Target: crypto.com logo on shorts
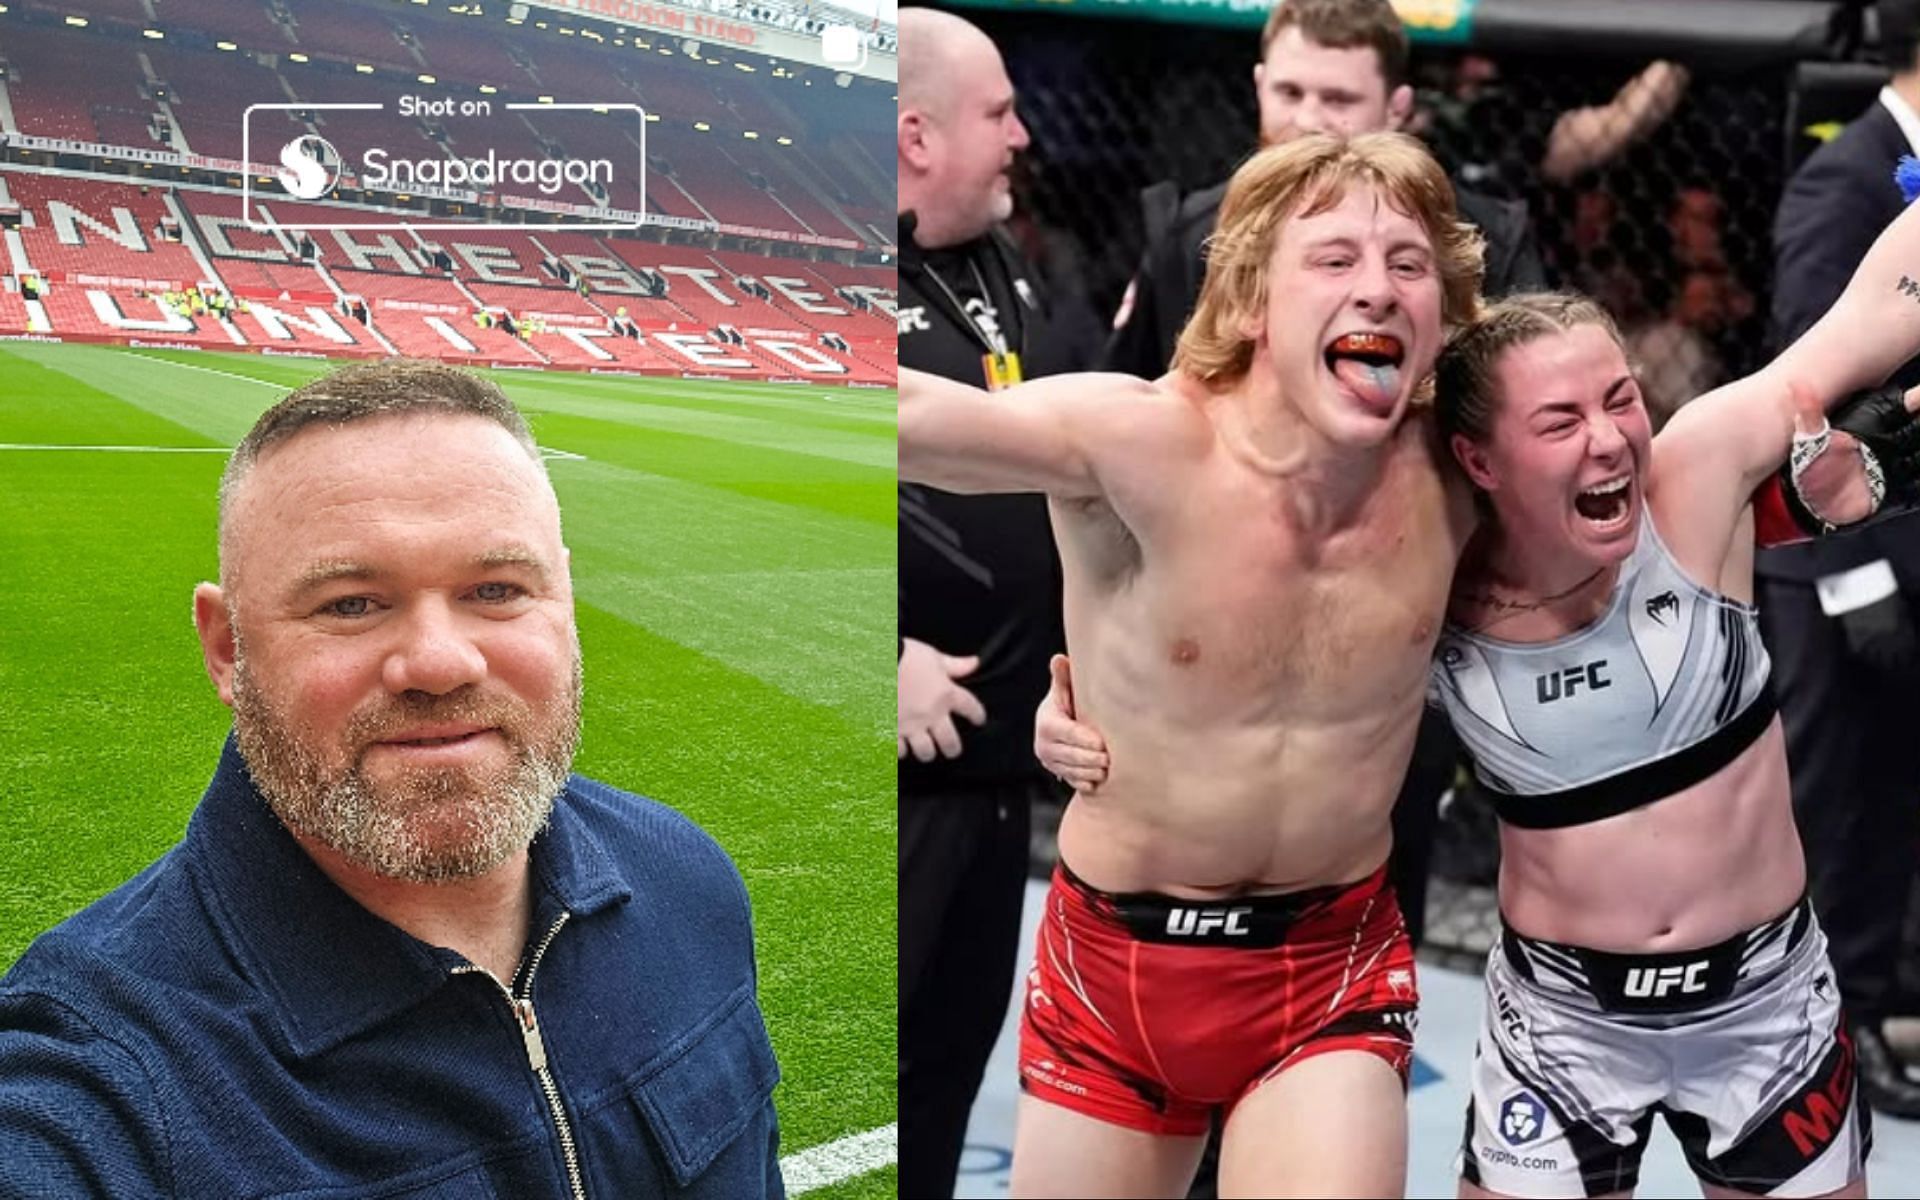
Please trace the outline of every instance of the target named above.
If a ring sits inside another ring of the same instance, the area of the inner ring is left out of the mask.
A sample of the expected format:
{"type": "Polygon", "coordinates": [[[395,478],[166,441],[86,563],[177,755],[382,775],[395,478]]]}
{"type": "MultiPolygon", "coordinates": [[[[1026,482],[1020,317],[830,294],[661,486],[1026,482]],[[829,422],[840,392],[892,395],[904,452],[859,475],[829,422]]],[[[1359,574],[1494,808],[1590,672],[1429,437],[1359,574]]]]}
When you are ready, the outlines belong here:
{"type": "Polygon", "coordinates": [[[243,177],[241,219],[262,228],[269,213],[277,225],[293,229],[468,229],[500,224],[520,229],[556,227],[541,213],[576,217],[567,228],[635,229],[644,210],[646,115],[633,103],[524,103],[452,96],[404,95],[396,102],[255,104],[243,113],[243,154],[252,167],[243,177]],[[462,205],[458,215],[289,204],[329,200],[411,208],[426,199],[462,205]],[[522,210],[523,219],[500,222],[473,219],[495,206],[522,210]]]}

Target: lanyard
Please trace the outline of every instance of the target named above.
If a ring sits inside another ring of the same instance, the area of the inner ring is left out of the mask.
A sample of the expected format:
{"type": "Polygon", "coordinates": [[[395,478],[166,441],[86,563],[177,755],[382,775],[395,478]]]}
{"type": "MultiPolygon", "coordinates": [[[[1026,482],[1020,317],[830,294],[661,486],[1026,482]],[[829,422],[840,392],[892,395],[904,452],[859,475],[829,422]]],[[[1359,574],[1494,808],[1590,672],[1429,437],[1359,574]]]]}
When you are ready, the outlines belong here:
{"type": "Polygon", "coordinates": [[[976,315],[929,263],[922,263],[923,272],[939,289],[966,327],[990,354],[1005,356],[1011,351],[1006,336],[994,314],[1000,314],[1000,309],[987,286],[977,263],[969,259],[968,264],[979,292],[981,301],[986,310],[976,315]]]}

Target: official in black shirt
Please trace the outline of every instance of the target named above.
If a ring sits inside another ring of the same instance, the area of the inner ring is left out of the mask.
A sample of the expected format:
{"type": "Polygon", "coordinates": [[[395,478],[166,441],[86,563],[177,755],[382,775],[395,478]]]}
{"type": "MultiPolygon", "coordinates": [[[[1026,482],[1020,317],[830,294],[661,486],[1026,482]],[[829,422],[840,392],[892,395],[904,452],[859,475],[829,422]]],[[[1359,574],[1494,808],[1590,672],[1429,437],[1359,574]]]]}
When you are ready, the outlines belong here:
{"type": "MultiPolygon", "coordinates": [[[[1032,756],[1033,715],[1047,688],[1047,659],[1064,648],[1059,570],[1044,496],[964,496],[903,482],[899,487],[899,1037],[900,1195],[914,1198],[951,1196],[971,1106],[1012,996],[1027,865],[1030,804],[1063,793],[1032,756]]],[[[899,205],[899,354],[902,365],[985,388],[1090,367],[1096,348],[1074,348],[1051,315],[1037,275],[1000,226],[1012,212],[1006,170],[1027,141],[999,53],[980,30],[951,14],[911,8],[900,12],[899,205]]]]}

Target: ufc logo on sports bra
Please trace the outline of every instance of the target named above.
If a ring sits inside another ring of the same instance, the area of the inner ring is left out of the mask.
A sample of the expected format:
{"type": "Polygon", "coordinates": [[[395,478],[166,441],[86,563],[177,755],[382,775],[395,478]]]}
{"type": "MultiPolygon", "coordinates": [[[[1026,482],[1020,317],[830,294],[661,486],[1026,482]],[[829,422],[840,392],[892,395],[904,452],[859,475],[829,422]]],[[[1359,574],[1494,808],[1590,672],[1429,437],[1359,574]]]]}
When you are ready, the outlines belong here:
{"type": "Polygon", "coordinates": [[[1656,968],[1633,968],[1628,971],[1623,990],[1628,998],[1661,998],[1676,990],[1683,994],[1696,993],[1706,990],[1707,985],[1701,977],[1711,965],[1706,961],[1656,968]]]}
{"type": "Polygon", "coordinates": [[[1599,660],[1536,676],[1537,697],[1540,704],[1550,703],[1565,697],[1571,698],[1582,685],[1592,692],[1609,687],[1613,681],[1602,673],[1608,664],[1606,660],[1599,660]]]}
{"type": "Polygon", "coordinates": [[[1218,931],[1230,936],[1243,936],[1251,932],[1242,919],[1251,912],[1251,908],[1215,909],[1176,908],[1170,909],[1165,930],[1169,935],[1184,936],[1202,936],[1218,931]]]}

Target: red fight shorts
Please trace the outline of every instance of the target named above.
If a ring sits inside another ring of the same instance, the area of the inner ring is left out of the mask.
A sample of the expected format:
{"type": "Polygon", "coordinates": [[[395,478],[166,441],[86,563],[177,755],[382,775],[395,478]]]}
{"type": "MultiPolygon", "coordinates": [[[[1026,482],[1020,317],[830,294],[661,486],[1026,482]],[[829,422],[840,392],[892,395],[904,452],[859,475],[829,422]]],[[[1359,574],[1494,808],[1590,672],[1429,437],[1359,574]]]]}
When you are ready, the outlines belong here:
{"type": "Polygon", "coordinates": [[[1094,889],[1059,864],[1046,900],[1023,1012],[1019,1051],[1022,1088],[1033,1096],[1103,1121],[1159,1135],[1203,1135],[1216,1106],[1229,1110],[1263,1081],[1310,1056],[1336,1050],[1361,1050],[1386,1060],[1406,1082],[1411,1063],[1417,994],[1412,946],[1384,867],[1357,883],[1223,901],[1192,901],[1155,893],[1111,894],[1094,889]]]}

